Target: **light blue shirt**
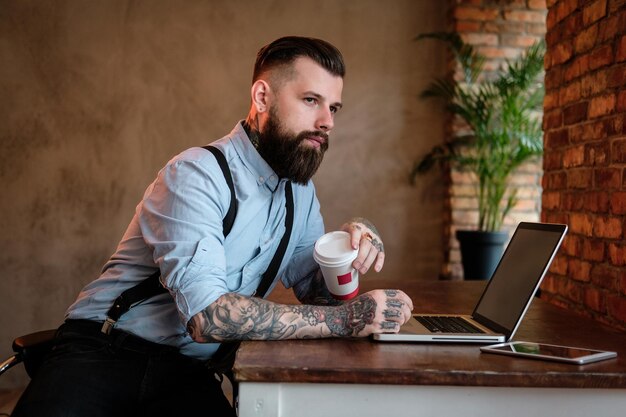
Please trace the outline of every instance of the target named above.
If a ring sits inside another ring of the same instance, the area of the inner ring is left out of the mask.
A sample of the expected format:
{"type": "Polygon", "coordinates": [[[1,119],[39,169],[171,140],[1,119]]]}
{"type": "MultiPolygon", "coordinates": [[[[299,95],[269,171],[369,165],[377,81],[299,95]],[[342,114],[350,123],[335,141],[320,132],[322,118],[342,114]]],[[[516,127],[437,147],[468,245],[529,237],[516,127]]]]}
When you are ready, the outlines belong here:
{"type": "MultiPolygon", "coordinates": [[[[193,342],[185,327],[190,319],[226,293],[234,292],[249,296],[254,293],[276,250],[285,231],[285,180],[279,178],[257,152],[239,122],[230,134],[212,144],[224,153],[232,174],[238,206],[237,214],[230,234],[224,239],[222,223],[230,204],[230,190],[214,156],[202,147],[188,149],[170,160],[147,189],[117,249],[106,264],[100,277],[86,286],[66,313],[66,318],[104,321],[108,310],[119,295],[160,268],[162,282],[171,294],[162,294],[137,305],[121,317],[116,327],[151,341],[178,347],[182,353],[200,359],[208,359],[220,344],[193,342]]],[[[293,183],[294,221],[291,237],[278,274],[286,288],[303,288],[319,269],[312,256],[314,243],[325,231],[313,183],[309,182],[305,187],[293,183]]]]}

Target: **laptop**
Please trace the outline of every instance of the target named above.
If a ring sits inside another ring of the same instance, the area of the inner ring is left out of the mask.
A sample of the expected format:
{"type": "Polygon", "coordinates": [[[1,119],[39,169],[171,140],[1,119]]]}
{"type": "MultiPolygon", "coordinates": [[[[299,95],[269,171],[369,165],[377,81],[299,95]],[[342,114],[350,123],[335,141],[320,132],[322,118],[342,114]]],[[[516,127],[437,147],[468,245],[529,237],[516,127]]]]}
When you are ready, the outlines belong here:
{"type": "Polygon", "coordinates": [[[414,342],[443,342],[492,343],[505,342],[512,338],[521,322],[567,231],[567,226],[563,224],[554,224],[521,222],[517,227],[489,282],[470,316],[455,314],[416,314],[396,333],[374,334],[373,339],[381,341],[414,342]]]}

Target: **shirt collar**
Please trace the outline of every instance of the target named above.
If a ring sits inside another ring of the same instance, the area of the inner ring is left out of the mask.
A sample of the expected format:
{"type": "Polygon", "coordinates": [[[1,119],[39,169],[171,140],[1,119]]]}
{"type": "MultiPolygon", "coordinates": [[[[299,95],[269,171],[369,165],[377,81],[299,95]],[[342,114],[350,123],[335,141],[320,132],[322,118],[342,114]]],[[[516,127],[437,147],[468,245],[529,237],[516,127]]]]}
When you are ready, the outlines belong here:
{"type": "Polygon", "coordinates": [[[246,167],[252,174],[256,176],[256,181],[259,186],[264,185],[272,192],[276,191],[280,182],[278,175],[274,171],[261,156],[255,148],[242,125],[243,121],[240,121],[234,128],[231,134],[234,139],[233,142],[235,149],[246,167]]]}

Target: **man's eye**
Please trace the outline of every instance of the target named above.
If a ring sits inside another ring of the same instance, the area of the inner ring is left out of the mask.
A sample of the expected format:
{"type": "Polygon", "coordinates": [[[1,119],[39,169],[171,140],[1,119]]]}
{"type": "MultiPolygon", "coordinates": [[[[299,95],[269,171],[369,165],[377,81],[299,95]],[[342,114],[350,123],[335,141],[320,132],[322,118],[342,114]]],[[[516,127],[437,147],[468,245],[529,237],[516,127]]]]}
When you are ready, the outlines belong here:
{"type": "Polygon", "coordinates": [[[337,114],[338,108],[335,106],[331,106],[330,109],[331,113],[335,114],[336,112],[337,114]]]}
{"type": "Polygon", "coordinates": [[[314,104],[318,101],[316,99],[311,97],[308,97],[304,99],[305,102],[309,104],[314,104]]]}

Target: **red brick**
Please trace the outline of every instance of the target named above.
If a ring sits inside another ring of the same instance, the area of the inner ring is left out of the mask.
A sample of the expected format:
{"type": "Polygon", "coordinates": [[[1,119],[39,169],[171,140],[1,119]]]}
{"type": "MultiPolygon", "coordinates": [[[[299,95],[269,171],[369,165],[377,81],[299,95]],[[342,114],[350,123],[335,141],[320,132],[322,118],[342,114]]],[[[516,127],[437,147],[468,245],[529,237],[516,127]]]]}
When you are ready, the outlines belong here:
{"type": "Polygon", "coordinates": [[[550,192],[544,191],[542,195],[542,208],[547,209],[558,209],[560,206],[560,196],[561,196],[559,192],[550,192]]]}
{"type": "Polygon", "coordinates": [[[618,32],[619,26],[619,16],[613,15],[603,20],[603,21],[599,28],[598,39],[599,42],[602,43],[615,38],[618,32]]]}
{"type": "Polygon", "coordinates": [[[608,160],[609,146],[608,142],[605,141],[600,143],[591,145],[587,145],[587,152],[586,159],[590,165],[599,166],[603,166],[608,165],[608,160]]]}
{"type": "Polygon", "coordinates": [[[564,105],[580,100],[581,96],[581,82],[575,81],[567,86],[560,89],[559,100],[560,104],[564,105]]]}
{"type": "Polygon", "coordinates": [[[625,6],[626,4],[626,0],[610,0],[609,5],[609,12],[612,13],[617,11],[621,9],[623,10],[623,6],[625,6]]]}
{"type": "Polygon", "coordinates": [[[594,232],[595,236],[602,238],[615,239],[620,239],[622,236],[622,220],[616,217],[597,217],[594,221],[594,232]]]}
{"type": "Polygon", "coordinates": [[[559,94],[558,90],[553,92],[547,92],[544,97],[544,101],[543,103],[544,107],[544,111],[548,110],[553,109],[559,106],[559,94]]]}
{"type": "Polygon", "coordinates": [[[561,169],[562,165],[562,152],[556,151],[551,150],[547,145],[544,150],[543,161],[543,167],[545,171],[561,169]]]}
{"type": "Polygon", "coordinates": [[[541,23],[546,22],[546,17],[544,13],[536,11],[524,10],[513,10],[509,11],[504,11],[504,19],[508,21],[528,22],[541,23]]]}
{"type": "Polygon", "coordinates": [[[626,322],[626,297],[617,295],[611,295],[607,297],[608,314],[615,319],[622,322],[626,322]]]}
{"type": "Polygon", "coordinates": [[[626,83],[626,65],[614,65],[609,68],[608,73],[608,82],[607,87],[613,87],[622,88],[626,83]]]}
{"type": "Polygon", "coordinates": [[[497,46],[499,42],[497,34],[481,33],[465,33],[461,35],[463,40],[467,43],[473,45],[484,45],[497,46]]]}
{"type": "Polygon", "coordinates": [[[576,303],[581,304],[583,299],[583,293],[585,286],[577,282],[572,279],[565,281],[565,286],[560,291],[563,296],[572,301],[576,303]]]}
{"type": "Polygon", "coordinates": [[[551,32],[557,23],[557,17],[556,8],[551,8],[553,9],[549,9],[547,14],[546,21],[546,27],[549,33],[551,32]]]}
{"type": "Polygon", "coordinates": [[[545,37],[546,31],[546,25],[543,23],[527,23],[527,32],[531,34],[536,35],[543,37],[545,37]]]}
{"type": "Polygon", "coordinates": [[[485,9],[467,6],[457,6],[454,11],[454,17],[459,20],[471,20],[484,21],[495,20],[499,15],[499,10],[495,9],[485,9]]]}
{"type": "Polygon", "coordinates": [[[622,136],[624,129],[624,114],[618,114],[614,116],[603,120],[605,127],[606,133],[608,137],[615,136],[622,136]]]}
{"type": "Polygon", "coordinates": [[[614,111],[616,102],[615,94],[611,93],[603,96],[597,97],[592,98],[589,104],[589,110],[588,112],[589,118],[594,118],[606,115],[614,111]]]}
{"type": "Polygon", "coordinates": [[[546,134],[546,146],[553,148],[557,148],[562,147],[569,144],[569,135],[567,129],[560,129],[562,130],[551,131],[546,134]]]}
{"type": "Polygon", "coordinates": [[[607,309],[606,304],[606,296],[605,291],[600,290],[595,288],[587,287],[584,290],[584,305],[589,308],[600,313],[605,313],[607,309]]]}
{"type": "Polygon", "coordinates": [[[608,81],[608,71],[602,70],[590,74],[586,76],[581,79],[581,97],[587,97],[592,96],[605,91],[608,81]]]}
{"type": "Polygon", "coordinates": [[[545,74],[544,81],[545,90],[549,90],[560,87],[562,83],[562,76],[563,72],[560,67],[554,67],[549,71],[545,74]]]}
{"type": "Polygon", "coordinates": [[[585,239],[583,242],[582,255],[583,259],[590,261],[600,262],[604,261],[604,244],[601,240],[597,240],[585,239]]]}
{"type": "Polygon", "coordinates": [[[566,149],[563,156],[563,167],[566,168],[577,167],[583,165],[585,161],[585,148],[583,144],[578,146],[566,149]]]}
{"type": "Polygon", "coordinates": [[[561,21],[566,17],[574,12],[578,6],[578,0],[563,0],[558,2],[556,6],[556,12],[557,16],[556,17],[557,21],[561,21]]]}
{"type": "Polygon", "coordinates": [[[562,201],[561,205],[561,209],[567,211],[581,211],[584,206],[584,201],[582,197],[577,193],[572,193],[568,192],[563,194],[561,200],[562,201]]]}
{"type": "Polygon", "coordinates": [[[618,112],[622,112],[626,111],[626,90],[622,90],[619,94],[617,101],[616,109],[618,112]]]}
{"type": "Polygon", "coordinates": [[[481,22],[473,21],[466,21],[462,20],[460,21],[456,21],[454,24],[455,31],[459,33],[470,32],[478,32],[481,30],[482,24],[481,22]]]}
{"type": "Polygon", "coordinates": [[[552,190],[565,189],[567,182],[567,174],[561,170],[560,172],[554,172],[544,173],[543,177],[543,181],[547,189],[552,190]]]}
{"type": "Polygon", "coordinates": [[[533,45],[539,41],[539,37],[535,36],[526,35],[520,34],[511,34],[503,33],[501,35],[502,45],[523,48],[527,48],[533,45]]]}
{"type": "Polygon", "coordinates": [[[542,221],[549,223],[556,223],[569,224],[569,216],[567,213],[559,212],[553,212],[545,211],[547,212],[542,212],[541,215],[542,221]]]}
{"type": "Polygon", "coordinates": [[[621,215],[626,214],[626,191],[619,191],[611,193],[610,202],[611,213],[615,215],[621,215]]]}
{"type": "Polygon", "coordinates": [[[607,1],[605,0],[598,0],[583,9],[583,24],[586,26],[600,19],[606,15],[606,11],[607,1]]]}
{"type": "Polygon", "coordinates": [[[582,22],[582,18],[580,13],[576,13],[567,17],[562,23],[562,31],[560,35],[560,39],[568,39],[571,41],[575,36],[579,34],[583,27],[582,22]]]}
{"type": "Polygon", "coordinates": [[[622,244],[611,243],[608,248],[609,258],[612,265],[619,266],[624,266],[626,263],[626,245],[622,244]]]}
{"type": "Polygon", "coordinates": [[[594,176],[594,184],[596,188],[603,189],[619,189],[621,186],[621,169],[613,168],[600,168],[595,171],[594,176]]]}
{"type": "Polygon", "coordinates": [[[543,124],[542,124],[544,131],[550,129],[555,129],[561,127],[563,122],[563,115],[561,109],[557,109],[550,111],[545,111],[543,115],[543,124]]]}
{"type": "Polygon", "coordinates": [[[592,212],[601,213],[607,213],[609,206],[609,196],[608,192],[604,191],[588,191],[584,193],[583,201],[584,199],[583,207],[584,209],[592,212]]]}
{"type": "Polygon", "coordinates": [[[488,59],[495,59],[500,58],[513,59],[518,57],[520,53],[519,49],[510,47],[505,47],[483,46],[478,46],[477,51],[488,59]]]}
{"type": "Polygon", "coordinates": [[[542,298],[545,293],[551,293],[553,294],[557,292],[558,286],[558,280],[563,279],[562,277],[558,277],[550,273],[547,273],[541,285],[542,298]]]}
{"type": "Polygon", "coordinates": [[[566,237],[563,243],[562,249],[561,249],[563,253],[569,256],[574,257],[581,257],[582,238],[578,235],[570,234],[566,236],[566,237]]]}
{"type": "Polygon", "coordinates": [[[581,259],[571,258],[568,263],[569,277],[577,281],[585,282],[589,282],[590,280],[591,263],[580,260],[581,259]]]}
{"type": "Polygon", "coordinates": [[[611,45],[604,45],[593,50],[590,55],[589,64],[591,70],[595,69],[611,64],[613,61],[613,49],[611,45]]]}
{"type": "Polygon", "coordinates": [[[569,139],[571,143],[587,142],[596,140],[604,138],[606,134],[605,127],[605,123],[602,121],[593,122],[582,124],[580,124],[570,127],[569,132],[569,139]]]}
{"type": "Polygon", "coordinates": [[[616,61],[618,62],[625,61],[626,59],[626,35],[623,35],[619,41],[617,48],[616,57],[616,61]]]}
{"type": "Polygon", "coordinates": [[[569,60],[573,53],[573,48],[571,42],[563,42],[558,44],[551,50],[552,56],[552,64],[555,65],[561,64],[569,60]]]}
{"type": "Polygon", "coordinates": [[[593,234],[593,221],[591,216],[587,214],[583,213],[572,213],[570,216],[570,225],[573,233],[581,234],[585,236],[591,237],[593,234]]]}
{"type": "Polygon", "coordinates": [[[598,263],[593,266],[591,274],[592,282],[595,285],[611,291],[617,291],[618,289],[621,278],[626,276],[622,268],[611,266],[604,263],[598,263]]]}
{"type": "Polygon", "coordinates": [[[591,169],[577,168],[579,169],[573,169],[568,172],[568,188],[581,189],[587,189],[591,187],[593,174],[591,169]]]}
{"type": "Polygon", "coordinates": [[[622,140],[613,140],[611,148],[611,162],[616,163],[626,163],[626,139],[622,140]]]}
{"type": "Polygon", "coordinates": [[[589,71],[589,54],[587,54],[576,57],[573,61],[567,68],[564,72],[563,77],[564,81],[570,81],[573,79],[585,74],[589,71]]]}
{"type": "Polygon", "coordinates": [[[554,274],[561,275],[567,275],[567,265],[568,265],[566,257],[557,255],[554,260],[550,267],[550,272],[554,274]]]}
{"type": "Polygon", "coordinates": [[[577,35],[574,40],[574,49],[578,54],[584,52],[588,51],[593,48],[597,41],[598,37],[598,24],[595,24],[584,30],[577,35]]]}
{"type": "Polygon", "coordinates": [[[538,10],[546,10],[546,1],[544,0],[529,0],[528,3],[528,7],[529,9],[538,10]]]}
{"type": "Polygon", "coordinates": [[[567,106],[563,111],[563,121],[565,125],[569,125],[577,123],[587,118],[587,102],[580,102],[567,106]]]}

